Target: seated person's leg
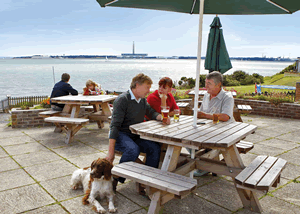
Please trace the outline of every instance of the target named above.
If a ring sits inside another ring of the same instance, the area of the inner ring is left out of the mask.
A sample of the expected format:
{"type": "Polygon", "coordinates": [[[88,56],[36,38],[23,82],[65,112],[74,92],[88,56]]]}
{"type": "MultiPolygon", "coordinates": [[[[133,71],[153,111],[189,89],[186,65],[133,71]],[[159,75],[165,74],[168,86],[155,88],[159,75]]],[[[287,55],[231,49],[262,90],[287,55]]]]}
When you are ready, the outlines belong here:
{"type": "MultiPolygon", "coordinates": [[[[131,161],[135,161],[138,157],[140,152],[140,148],[139,147],[130,136],[131,136],[130,134],[123,132],[119,132],[119,136],[116,141],[115,150],[122,152],[123,152],[123,154],[121,158],[119,163],[127,162],[131,161]]],[[[119,179],[117,180],[124,184],[125,179],[126,178],[117,178],[119,179]]]]}
{"type": "Polygon", "coordinates": [[[54,111],[61,111],[64,109],[60,107],[55,105],[51,105],[51,109],[54,111]]]}
{"type": "Polygon", "coordinates": [[[158,168],[159,164],[160,158],[161,147],[159,143],[152,141],[143,139],[139,139],[135,142],[139,145],[140,149],[140,151],[146,153],[146,165],[149,166],[153,167],[158,168]]]}

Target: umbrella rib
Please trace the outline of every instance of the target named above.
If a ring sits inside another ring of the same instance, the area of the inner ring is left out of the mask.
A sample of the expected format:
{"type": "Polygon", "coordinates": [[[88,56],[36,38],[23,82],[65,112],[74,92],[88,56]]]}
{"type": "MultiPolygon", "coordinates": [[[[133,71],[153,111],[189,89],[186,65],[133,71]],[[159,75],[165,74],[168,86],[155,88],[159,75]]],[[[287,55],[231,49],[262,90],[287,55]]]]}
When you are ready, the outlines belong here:
{"type": "Polygon", "coordinates": [[[195,5],[197,0],[194,0],[193,3],[190,13],[191,14],[193,14],[195,5]]]}
{"type": "Polygon", "coordinates": [[[109,2],[104,5],[107,6],[118,1],[119,0],[113,0],[109,2]]]}
{"type": "Polygon", "coordinates": [[[288,13],[292,14],[292,12],[285,8],[277,4],[271,0],[265,0],[268,2],[281,9],[287,12],[288,13]]]}

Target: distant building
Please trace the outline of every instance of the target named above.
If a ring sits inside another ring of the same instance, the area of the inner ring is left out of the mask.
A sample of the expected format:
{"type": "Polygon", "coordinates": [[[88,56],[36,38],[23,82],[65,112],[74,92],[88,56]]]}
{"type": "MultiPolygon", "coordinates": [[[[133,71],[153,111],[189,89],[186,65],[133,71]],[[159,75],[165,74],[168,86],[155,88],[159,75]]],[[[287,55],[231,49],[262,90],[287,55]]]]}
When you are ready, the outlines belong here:
{"type": "Polygon", "coordinates": [[[296,61],[296,72],[300,73],[300,57],[298,57],[296,61]]]}
{"type": "Polygon", "coordinates": [[[148,54],[140,53],[135,53],[135,49],[134,42],[133,43],[133,52],[131,53],[123,53],[120,55],[124,58],[144,58],[148,56],[148,54]]]}

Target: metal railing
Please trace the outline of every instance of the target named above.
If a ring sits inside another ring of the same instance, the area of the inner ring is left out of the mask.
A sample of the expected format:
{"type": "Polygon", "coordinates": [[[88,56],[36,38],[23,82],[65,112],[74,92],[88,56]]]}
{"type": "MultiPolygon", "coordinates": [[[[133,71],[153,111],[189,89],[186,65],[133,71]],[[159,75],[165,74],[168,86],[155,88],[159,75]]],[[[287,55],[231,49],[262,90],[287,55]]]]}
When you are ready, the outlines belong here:
{"type": "Polygon", "coordinates": [[[4,111],[3,112],[10,110],[12,108],[16,107],[27,106],[31,107],[34,105],[40,104],[42,101],[48,98],[48,96],[36,96],[18,97],[14,97],[6,96],[8,97],[0,101],[0,111],[4,111]]]}

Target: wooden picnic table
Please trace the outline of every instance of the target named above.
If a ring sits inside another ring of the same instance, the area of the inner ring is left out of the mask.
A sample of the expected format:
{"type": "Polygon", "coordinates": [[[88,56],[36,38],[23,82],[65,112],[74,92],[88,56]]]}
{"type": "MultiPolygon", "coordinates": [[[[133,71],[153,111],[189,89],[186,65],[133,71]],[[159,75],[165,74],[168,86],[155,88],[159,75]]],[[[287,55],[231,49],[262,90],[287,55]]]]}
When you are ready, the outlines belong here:
{"type": "Polygon", "coordinates": [[[118,97],[114,95],[95,95],[85,96],[81,94],[75,96],[71,95],[63,96],[50,99],[54,103],[65,104],[63,111],[57,115],[53,117],[44,118],[49,122],[54,122],[56,126],[55,132],[58,132],[62,130],[67,132],[67,136],[66,143],[69,143],[77,132],[81,129],[83,125],[90,121],[89,119],[97,121],[98,127],[103,128],[104,126],[103,121],[108,121],[108,117],[112,115],[110,105],[109,107],[109,102],[114,100],[118,97]],[[94,111],[89,114],[84,116],[84,118],[79,118],[79,114],[81,105],[92,105],[94,110],[94,111]]]}
{"type": "MultiPolygon", "coordinates": [[[[199,169],[222,175],[230,176],[235,183],[235,178],[245,167],[236,146],[237,143],[248,135],[255,132],[257,128],[256,126],[238,122],[220,122],[217,124],[213,124],[211,120],[202,119],[198,119],[198,123],[201,122],[197,127],[193,127],[193,117],[182,115],[179,122],[176,123],[172,121],[170,125],[163,125],[161,122],[153,120],[129,126],[132,133],[140,135],[141,138],[159,142],[167,145],[167,148],[161,169],[163,171],[168,171],[182,175],[184,175],[196,169],[199,169]],[[207,149],[211,149],[210,151],[199,156],[189,158],[187,163],[177,168],[178,159],[179,159],[182,147],[200,150],[207,149]],[[219,160],[219,156],[221,153],[224,158],[225,162],[219,160]]],[[[260,213],[261,207],[255,192],[251,190],[241,188],[235,185],[244,207],[260,213]]]]}

